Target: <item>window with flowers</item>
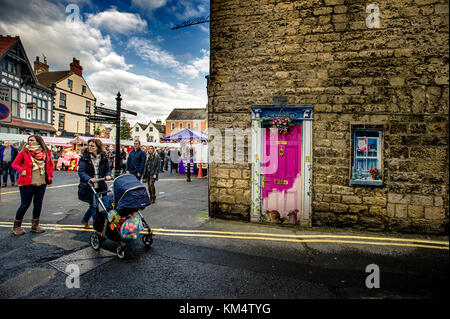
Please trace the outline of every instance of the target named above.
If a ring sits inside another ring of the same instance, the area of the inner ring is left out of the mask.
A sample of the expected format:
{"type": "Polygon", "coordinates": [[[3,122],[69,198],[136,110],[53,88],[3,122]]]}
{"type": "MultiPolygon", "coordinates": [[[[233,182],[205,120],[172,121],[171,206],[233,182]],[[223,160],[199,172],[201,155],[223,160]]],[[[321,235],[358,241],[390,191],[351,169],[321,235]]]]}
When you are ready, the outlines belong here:
{"type": "Polygon", "coordinates": [[[383,130],[375,127],[370,129],[364,128],[359,128],[356,124],[352,129],[352,143],[353,147],[352,154],[352,167],[350,183],[352,185],[357,185],[382,186],[382,169],[381,165],[382,153],[382,134],[383,130]]]}

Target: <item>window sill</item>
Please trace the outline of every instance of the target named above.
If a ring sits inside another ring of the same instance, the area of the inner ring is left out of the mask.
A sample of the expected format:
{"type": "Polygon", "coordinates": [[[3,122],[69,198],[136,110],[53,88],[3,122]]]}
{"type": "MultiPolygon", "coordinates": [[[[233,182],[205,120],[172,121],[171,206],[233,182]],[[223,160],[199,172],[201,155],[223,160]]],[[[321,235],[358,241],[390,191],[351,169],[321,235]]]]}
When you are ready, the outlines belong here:
{"type": "Polygon", "coordinates": [[[382,186],[383,184],[382,180],[350,180],[350,185],[369,186],[382,186]]]}

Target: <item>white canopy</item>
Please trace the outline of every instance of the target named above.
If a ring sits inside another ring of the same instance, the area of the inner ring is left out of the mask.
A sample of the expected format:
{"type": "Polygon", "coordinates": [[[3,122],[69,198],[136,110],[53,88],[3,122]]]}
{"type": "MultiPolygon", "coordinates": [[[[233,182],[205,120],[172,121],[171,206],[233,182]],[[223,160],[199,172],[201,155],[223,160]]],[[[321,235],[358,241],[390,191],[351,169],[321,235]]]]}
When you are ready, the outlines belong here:
{"type": "Polygon", "coordinates": [[[99,139],[104,145],[114,145],[115,143],[116,142],[111,139],[102,138],[94,137],[82,136],[78,136],[74,138],[69,142],[76,144],[74,143],[87,143],[88,141],[89,140],[93,138],[99,139]]]}
{"type": "Polygon", "coordinates": [[[8,133],[0,133],[0,141],[8,141],[12,143],[22,142],[23,141],[27,141],[27,135],[16,134],[8,133]]]}
{"type": "MultiPolygon", "coordinates": [[[[31,135],[20,134],[4,133],[0,133],[0,140],[3,141],[7,140],[13,143],[22,142],[27,142],[28,138],[31,135]]],[[[46,145],[67,146],[72,146],[70,142],[72,140],[69,138],[54,137],[42,136],[43,139],[46,144],[46,145]]]]}

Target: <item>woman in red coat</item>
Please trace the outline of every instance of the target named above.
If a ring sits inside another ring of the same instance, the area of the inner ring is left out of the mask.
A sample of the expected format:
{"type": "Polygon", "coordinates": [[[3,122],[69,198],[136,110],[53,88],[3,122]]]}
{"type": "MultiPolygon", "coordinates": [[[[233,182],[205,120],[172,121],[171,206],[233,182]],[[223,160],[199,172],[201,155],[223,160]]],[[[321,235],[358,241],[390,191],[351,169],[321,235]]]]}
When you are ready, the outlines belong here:
{"type": "Polygon", "coordinates": [[[40,233],[46,231],[39,226],[39,222],[43,200],[47,184],[51,184],[53,175],[53,163],[50,151],[41,137],[37,135],[31,135],[28,139],[28,143],[17,156],[11,167],[19,173],[18,183],[21,197],[21,204],[17,211],[12,233],[19,236],[25,233],[22,227],[22,220],[27,210],[33,200],[33,215],[31,232],[40,233]]]}

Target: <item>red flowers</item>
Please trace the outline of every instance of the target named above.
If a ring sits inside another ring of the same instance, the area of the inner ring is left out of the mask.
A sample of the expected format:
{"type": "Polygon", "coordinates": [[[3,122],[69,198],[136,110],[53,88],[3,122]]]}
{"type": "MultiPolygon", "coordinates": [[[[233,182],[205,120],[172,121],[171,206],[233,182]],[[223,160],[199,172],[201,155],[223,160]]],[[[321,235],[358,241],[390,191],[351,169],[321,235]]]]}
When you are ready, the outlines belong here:
{"type": "Polygon", "coordinates": [[[377,168],[373,168],[369,170],[369,173],[372,177],[372,179],[376,180],[380,178],[381,174],[379,170],[377,168]]]}

